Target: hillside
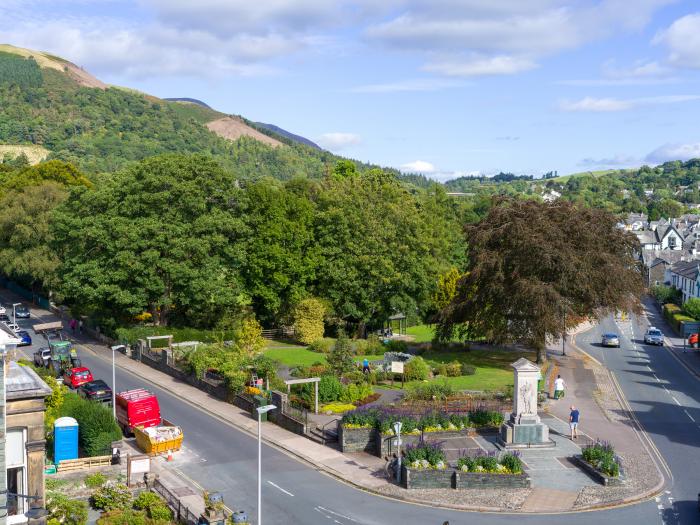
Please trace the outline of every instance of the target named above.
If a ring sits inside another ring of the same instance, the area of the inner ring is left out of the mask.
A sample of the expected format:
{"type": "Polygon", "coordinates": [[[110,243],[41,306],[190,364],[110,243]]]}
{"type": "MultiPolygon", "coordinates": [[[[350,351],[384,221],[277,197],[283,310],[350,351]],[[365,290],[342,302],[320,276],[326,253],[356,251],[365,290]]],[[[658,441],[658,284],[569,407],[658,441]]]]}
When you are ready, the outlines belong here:
{"type": "MultiPolygon", "coordinates": [[[[224,114],[194,100],[168,101],[127,88],[106,85],[71,62],[47,53],[3,45],[0,49],[0,146],[6,146],[0,151],[11,155],[20,146],[30,146],[36,151],[47,152],[43,156],[72,162],[87,172],[114,171],[132,162],[157,154],[172,152],[209,154],[241,178],[272,177],[285,180],[298,176],[321,178],[340,158],[326,151],[291,140],[268,129],[261,130],[242,117],[224,114]]],[[[367,169],[367,165],[357,162],[358,168],[367,169]]]]}

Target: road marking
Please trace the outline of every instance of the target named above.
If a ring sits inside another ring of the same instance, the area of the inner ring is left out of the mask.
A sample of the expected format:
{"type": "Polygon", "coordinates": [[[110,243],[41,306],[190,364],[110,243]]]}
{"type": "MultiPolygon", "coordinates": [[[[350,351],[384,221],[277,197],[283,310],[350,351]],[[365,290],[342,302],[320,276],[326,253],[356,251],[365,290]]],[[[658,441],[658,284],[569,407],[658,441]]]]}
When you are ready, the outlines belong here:
{"type": "Polygon", "coordinates": [[[284,493],[292,497],[294,497],[294,494],[284,489],[278,485],[273,482],[269,480],[266,482],[279,490],[284,493]]]}
{"type": "Polygon", "coordinates": [[[681,406],[681,404],[672,394],[671,397],[675,403],[679,406],[681,406]]]}
{"type": "Polygon", "coordinates": [[[695,422],[695,419],[689,414],[687,410],[684,409],[685,414],[691,419],[691,421],[695,422]]]}
{"type": "Polygon", "coordinates": [[[357,523],[357,521],[356,520],[352,518],[335,512],[331,510],[325,508],[321,506],[318,506],[317,509],[319,509],[324,512],[326,512],[333,515],[343,519],[349,520],[349,521],[357,523]]]}

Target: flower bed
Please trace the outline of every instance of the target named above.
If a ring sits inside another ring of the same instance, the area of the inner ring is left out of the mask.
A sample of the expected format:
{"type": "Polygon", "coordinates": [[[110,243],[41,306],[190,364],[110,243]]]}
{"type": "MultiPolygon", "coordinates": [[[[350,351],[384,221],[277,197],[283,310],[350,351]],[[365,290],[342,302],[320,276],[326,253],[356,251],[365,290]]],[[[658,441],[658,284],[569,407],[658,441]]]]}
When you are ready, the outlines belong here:
{"type": "Polygon", "coordinates": [[[604,441],[596,441],[596,442],[583,448],[581,456],[574,456],[574,461],[594,479],[604,485],[618,485],[624,483],[621,473],[620,463],[611,444],[604,441]]]}

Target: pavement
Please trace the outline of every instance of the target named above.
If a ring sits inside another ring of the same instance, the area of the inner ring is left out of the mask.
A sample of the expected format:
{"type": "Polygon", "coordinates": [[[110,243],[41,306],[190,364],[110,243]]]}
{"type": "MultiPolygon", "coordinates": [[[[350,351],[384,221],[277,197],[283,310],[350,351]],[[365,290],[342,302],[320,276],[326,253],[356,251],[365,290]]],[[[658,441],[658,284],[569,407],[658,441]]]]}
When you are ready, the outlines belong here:
{"type": "MultiPolygon", "coordinates": [[[[383,523],[443,523],[512,523],[511,514],[470,513],[421,505],[413,505],[371,494],[366,490],[356,490],[359,480],[371,487],[385,482],[371,475],[379,466],[364,463],[359,457],[346,456],[298,436],[291,437],[271,424],[263,424],[263,437],[273,446],[263,445],[263,501],[266,507],[266,522],[279,524],[302,523],[378,524],[383,523]],[[289,455],[295,447],[303,447],[299,457],[289,455]]],[[[255,518],[257,463],[256,423],[239,410],[199,392],[184,389],[185,385],[120,355],[117,359],[117,390],[146,386],[158,394],[163,415],[181,425],[185,434],[185,445],[173,464],[166,467],[192,481],[194,486],[223,491],[228,506],[247,511],[251,519],[255,518]],[[146,375],[154,372],[162,377],[146,375]]],[[[656,523],[694,523],[697,517],[683,514],[667,498],[659,503],[654,501],[598,512],[595,519],[615,520],[623,524],[656,523]]],[[[81,358],[96,376],[111,382],[111,352],[103,346],[86,341],[86,346],[81,351],[81,358]]],[[[559,494],[560,489],[541,485],[534,490],[525,507],[535,512],[544,508],[552,509],[552,501],[565,501],[570,495],[559,494]]],[[[584,513],[566,515],[519,515],[518,520],[534,523],[590,523],[592,515],[584,513]]],[[[696,473],[700,469],[690,469],[688,488],[693,491],[699,485],[696,473]]],[[[544,458],[541,464],[535,456],[528,459],[532,465],[544,469],[556,466],[544,458]]],[[[47,321],[53,317],[52,313],[33,309],[34,316],[47,321]]],[[[585,431],[593,412],[587,408],[582,425],[585,431]]],[[[0,298],[4,303],[12,299],[10,293],[0,290],[0,298]]],[[[622,391],[637,391],[621,378],[622,391]]],[[[654,393],[658,387],[639,385],[645,393],[654,393]]],[[[671,464],[674,476],[685,467],[671,464]]],[[[580,346],[591,353],[595,350],[585,341],[580,346]]],[[[696,436],[688,439],[695,448],[699,441],[696,436]]],[[[660,366],[679,368],[666,360],[660,366]]],[[[597,339],[596,328],[592,329],[591,341],[597,339]]],[[[689,389],[700,390],[695,382],[689,389]]],[[[636,399],[629,401],[634,407],[636,399]]]]}

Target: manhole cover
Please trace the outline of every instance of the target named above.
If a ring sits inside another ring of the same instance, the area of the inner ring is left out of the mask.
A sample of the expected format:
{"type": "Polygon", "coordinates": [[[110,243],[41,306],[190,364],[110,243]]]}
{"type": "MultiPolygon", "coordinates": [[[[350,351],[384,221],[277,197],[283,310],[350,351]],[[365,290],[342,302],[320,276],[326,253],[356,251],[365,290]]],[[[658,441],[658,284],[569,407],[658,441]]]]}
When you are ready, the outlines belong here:
{"type": "Polygon", "coordinates": [[[196,492],[194,491],[189,487],[183,487],[172,490],[172,491],[176,496],[181,497],[196,495],[196,492]]]}

